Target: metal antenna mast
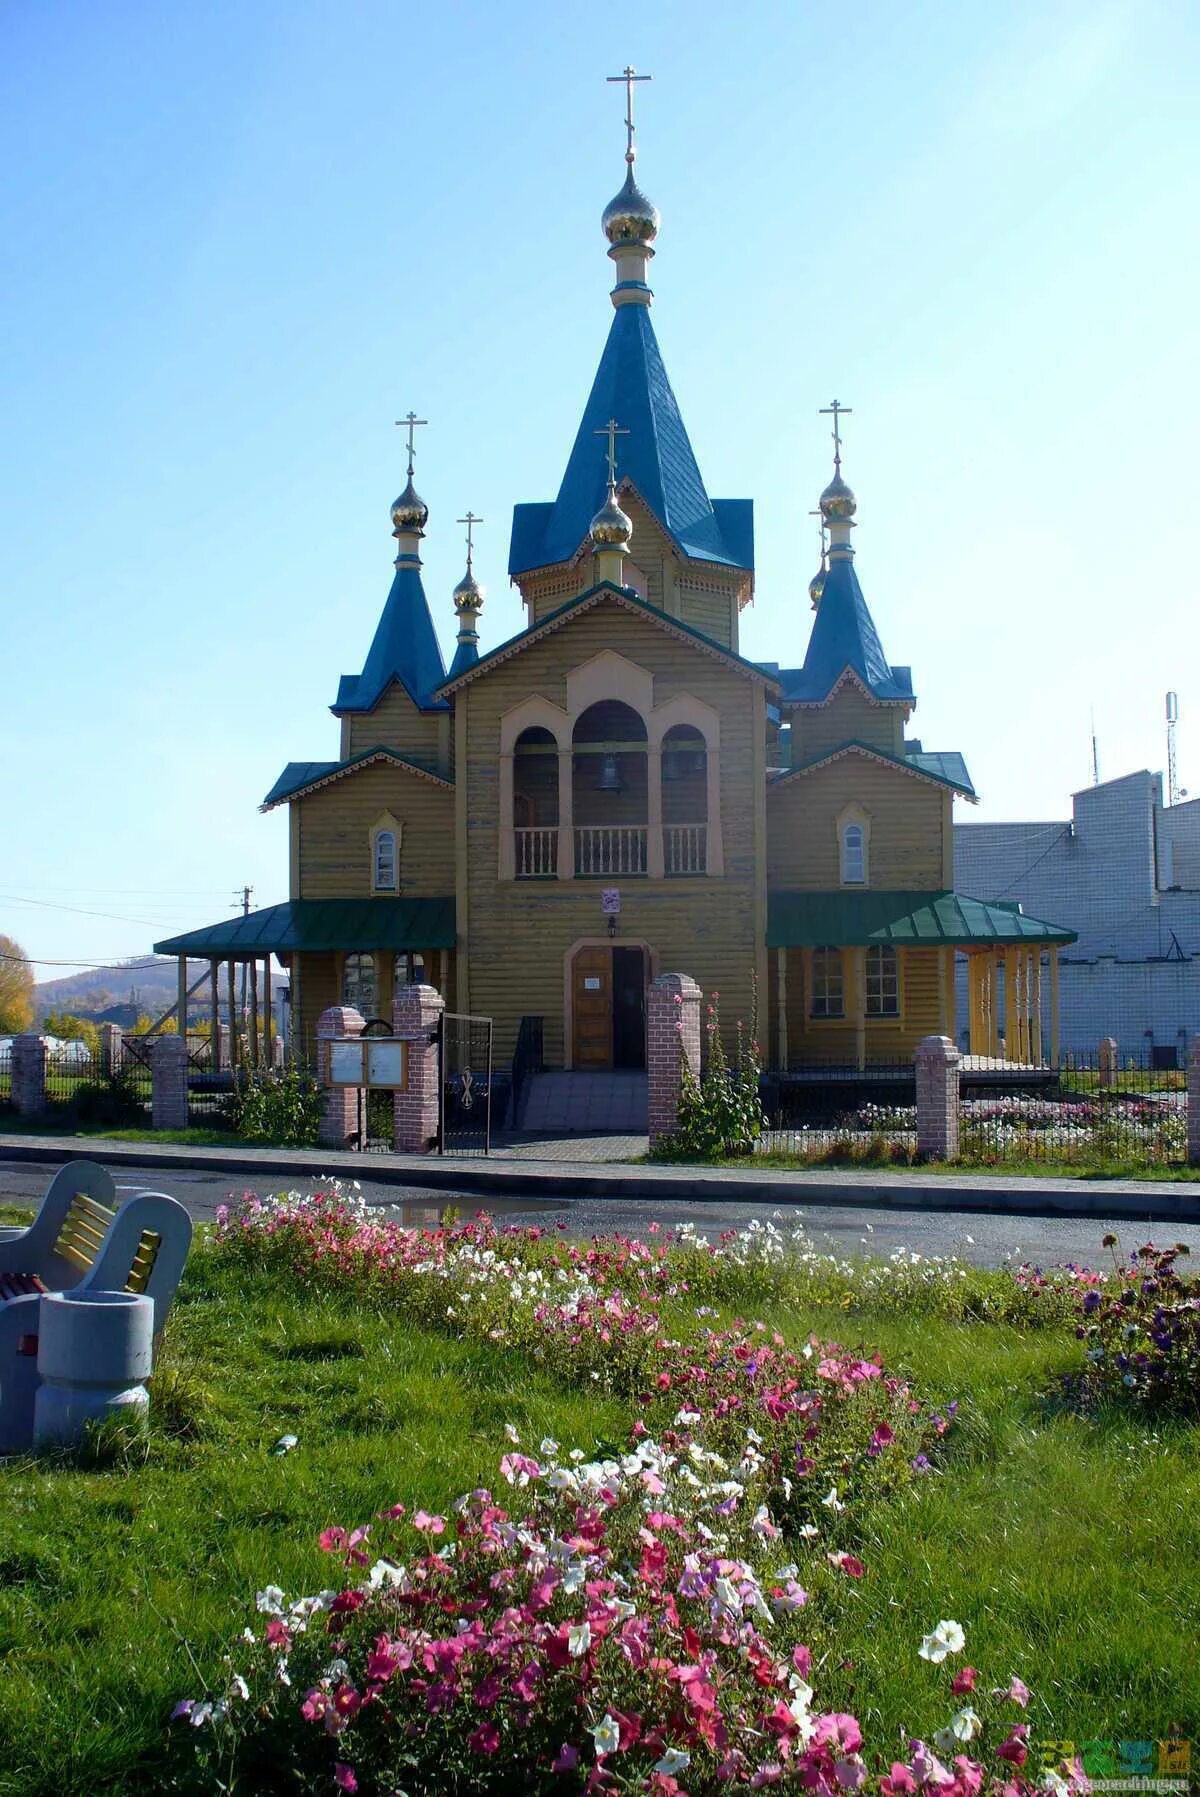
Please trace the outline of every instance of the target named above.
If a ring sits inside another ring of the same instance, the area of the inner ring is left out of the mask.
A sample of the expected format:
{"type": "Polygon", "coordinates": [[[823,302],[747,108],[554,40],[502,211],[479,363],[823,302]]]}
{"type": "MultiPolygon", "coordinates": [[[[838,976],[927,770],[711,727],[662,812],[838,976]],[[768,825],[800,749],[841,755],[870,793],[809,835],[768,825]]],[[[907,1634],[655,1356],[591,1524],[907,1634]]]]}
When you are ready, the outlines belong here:
{"type": "Polygon", "coordinates": [[[1166,695],[1165,709],[1167,738],[1167,767],[1168,805],[1175,806],[1182,796],[1178,783],[1176,747],[1176,729],[1179,712],[1177,693],[1170,691],[1166,695]]]}

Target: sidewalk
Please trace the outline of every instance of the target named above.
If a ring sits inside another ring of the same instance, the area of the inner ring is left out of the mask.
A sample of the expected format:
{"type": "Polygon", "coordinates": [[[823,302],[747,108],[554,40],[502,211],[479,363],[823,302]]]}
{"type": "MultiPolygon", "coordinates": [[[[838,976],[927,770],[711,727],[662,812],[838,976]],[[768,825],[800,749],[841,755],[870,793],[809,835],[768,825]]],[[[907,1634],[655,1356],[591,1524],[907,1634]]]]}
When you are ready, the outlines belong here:
{"type": "Polygon", "coordinates": [[[428,1157],[312,1149],[211,1148],[130,1142],[86,1136],[27,1136],[0,1133],[0,1160],[58,1164],[70,1158],[92,1158],[112,1167],[194,1170],[239,1176],[239,1183],[266,1191],[279,1189],[288,1182],[326,1177],[498,1197],[552,1195],[557,1201],[575,1198],[649,1198],[759,1202],[770,1205],[847,1203],[894,1208],[1185,1222],[1200,1222],[1200,1182],[1130,1182],[931,1172],[924,1168],[896,1172],[826,1169],[792,1171],[635,1164],[580,1159],[590,1142],[574,1137],[567,1143],[521,1144],[519,1157],[428,1157]]]}

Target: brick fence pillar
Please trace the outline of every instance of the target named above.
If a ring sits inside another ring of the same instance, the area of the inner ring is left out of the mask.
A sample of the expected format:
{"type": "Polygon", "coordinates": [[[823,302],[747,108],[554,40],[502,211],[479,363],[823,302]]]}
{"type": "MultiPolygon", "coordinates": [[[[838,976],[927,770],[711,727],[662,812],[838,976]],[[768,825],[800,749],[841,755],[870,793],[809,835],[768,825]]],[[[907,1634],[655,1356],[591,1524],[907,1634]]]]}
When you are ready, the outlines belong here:
{"type": "Polygon", "coordinates": [[[11,1095],[14,1109],[22,1115],[38,1115],[46,1109],[46,1074],[48,1051],[46,1040],[42,1036],[34,1034],[20,1034],[13,1039],[11,1053],[11,1095]]]}
{"type": "Polygon", "coordinates": [[[1200,1165],[1200,1035],[1193,1035],[1189,1048],[1187,1075],[1187,1126],[1188,1160],[1190,1165],[1200,1165]]]}
{"type": "Polygon", "coordinates": [[[1116,1039],[1110,1037],[1100,1040],[1098,1052],[1098,1083],[1101,1088],[1110,1088],[1114,1084],[1119,1065],[1119,1045],[1116,1039]]]}
{"type": "Polygon", "coordinates": [[[321,1088],[320,1115],[318,1140],[321,1145],[345,1149],[352,1146],[358,1133],[358,1088],[354,1086],[335,1086],[330,1083],[330,1044],[336,1041],[360,1036],[366,1021],[353,1006],[332,1006],[322,1012],[316,1022],[318,1072],[321,1088]]]}
{"type": "Polygon", "coordinates": [[[701,1068],[701,991],[696,981],[686,974],[669,973],[659,976],[649,988],[647,1018],[648,1123],[651,1148],[676,1130],[685,1067],[698,1082],[701,1068]]]}
{"type": "Polygon", "coordinates": [[[107,1021],[100,1026],[100,1068],[105,1075],[111,1076],[119,1072],[123,1059],[123,1031],[121,1026],[107,1021]]]}
{"type": "Polygon", "coordinates": [[[408,1089],[396,1092],[394,1100],[394,1146],[396,1153],[428,1153],[438,1137],[440,1104],[437,1030],[446,1005],[443,996],[434,988],[424,983],[400,987],[393,999],[393,1028],[395,1035],[408,1041],[408,1089]]]}
{"type": "Polygon", "coordinates": [[[915,1051],[915,1066],[918,1152],[923,1160],[954,1160],[959,1154],[959,1081],[960,1053],[950,1038],[938,1035],[924,1037],[915,1051]]]}
{"type": "Polygon", "coordinates": [[[165,1034],[156,1038],[152,1044],[150,1054],[152,1093],[152,1128],[157,1129],[185,1129],[188,1123],[188,1052],[186,1040],[177,1034],[165,1034]]]}

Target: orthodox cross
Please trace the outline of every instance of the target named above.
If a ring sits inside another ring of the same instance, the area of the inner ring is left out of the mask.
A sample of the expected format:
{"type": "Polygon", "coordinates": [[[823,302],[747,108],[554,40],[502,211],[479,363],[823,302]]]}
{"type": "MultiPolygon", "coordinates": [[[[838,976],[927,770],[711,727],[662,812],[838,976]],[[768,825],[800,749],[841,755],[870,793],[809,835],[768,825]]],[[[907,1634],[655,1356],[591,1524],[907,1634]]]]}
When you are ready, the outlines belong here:
{"type": "Polygon", "coordinates": [[[471,572],[473,549],[473,525],[484,522],[481,517],[477,516],[469,509],[466,515],[455,522],[467,525],[467,569],[471,572]]]}
{"type": "Polygon", "coordinates": [[[627,142],[626,161],[632,165],[636,155],[634,144],[635,127],[634,120],[634,87],[637,82],[653,80],[652,76],[644,74],[639,75],[632,66],[627,66],[621,74],[605,78],[610,83],[624,83],[627,91],[627,110],[625,122],[627,131],[627,142]]]}
{"type": "Polygon", "coordinates": [[[412,410],[404,418],[395,422],[398,427],[407,429],[408,476],[412,477],[413,471],[414,443],[414,431],[417,427],[426,425],[429,421],[418,418],[412,410]]]}
{"type": "Polygon", "coordinates": [[[596,430],[594,434],[607,437],[608,445],[606,452],[609,474],[609,485],[615,488],[616,462],[616,444],[615,440],[617,436],[630,434],[628,427],[619,427],[615,419],[610,417],[606,425],[596,430]]]}
{"type": "Polygon", "coordinates": [[[829,406],[820,409],[820,415],[833,415],[833,430],[832,435],[835,447],[835,469],[840,470],[840,454],[841,442],[839,426],[840,414],[851,415],[852,408],[847,407],[835,398],[829,406]]]}

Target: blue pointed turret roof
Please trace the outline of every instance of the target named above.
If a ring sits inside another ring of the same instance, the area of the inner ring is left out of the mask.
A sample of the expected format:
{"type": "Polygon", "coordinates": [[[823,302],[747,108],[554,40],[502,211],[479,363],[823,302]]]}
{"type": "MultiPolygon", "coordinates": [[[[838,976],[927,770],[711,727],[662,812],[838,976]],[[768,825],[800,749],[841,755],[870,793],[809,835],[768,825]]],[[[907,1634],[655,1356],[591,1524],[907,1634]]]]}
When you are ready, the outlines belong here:
{"type": "Polygon", "coordinates": [[[753,522],[751,500],[710,501],[668,377],[646,304],[618,305],[556,501],[515,506],[509,560],[510,576],[569,559],[586,538],[591,520],[606,498],[606,462],[598,432],[613,417],[630,435],[620,437],[619,477],[629,481],[678,548],[686,555],[745,570],[753,568],[753,522]]]}
{"type": "Polygon", "coordinates": [[[398,680],[418,708],[438,711],[447,709],[446,701],[434,696],[447,675],[420,576],[420,564],[414,559],[400,561],[361,674],[341,676],[333,712],[370,712],[390,685],[398,680]]]}
{"type": "Polygon", "coordinates": [[[848,669],[874,697],[881,700],[914,703],[910,668],[889,665],[850,557],[834,554],[829,562],[803,668],[780,671],[784,702],[819,703],[826,699],[848,669]]]}

